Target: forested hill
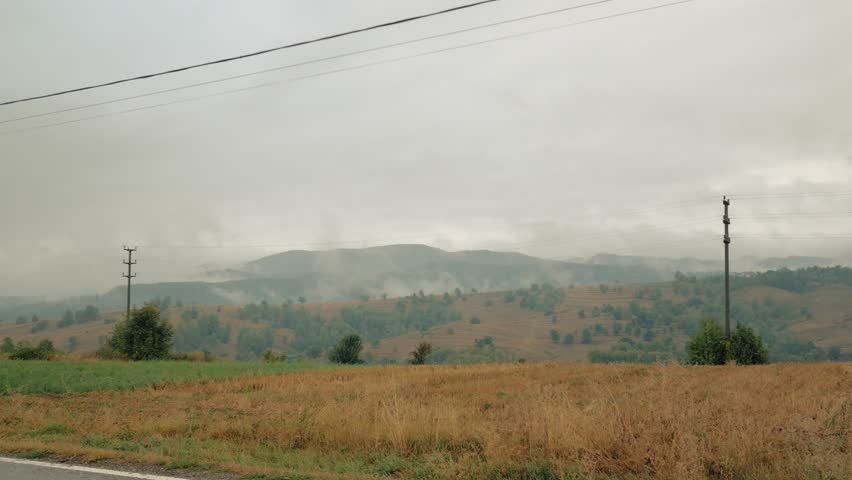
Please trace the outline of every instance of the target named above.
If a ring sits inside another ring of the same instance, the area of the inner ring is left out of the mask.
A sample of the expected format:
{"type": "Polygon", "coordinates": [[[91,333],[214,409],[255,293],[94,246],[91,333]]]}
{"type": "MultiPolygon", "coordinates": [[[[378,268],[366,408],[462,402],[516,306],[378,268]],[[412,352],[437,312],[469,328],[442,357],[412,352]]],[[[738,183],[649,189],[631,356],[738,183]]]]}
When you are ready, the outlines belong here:
{"type": "MultiPolygon", "coordinates": [[[[359,334],[368,346],[367,358],[376,361],[401,362],[418,343],[425,340],[435,345],[434,362],[475,362],[519,359],[560,361],[645,362],[683,358],[685,342],[705,317],[722,318],[724,303],[724,283],[721,275],[701,276],[679,273],[671,281],[643,284],[558,285],[535,282],[520,288],[484,292],[454,288],[434,294],[417,291],[397,298],[366,294],[358,300],[319,303],[298,295],[291,301],[233,302],[229,304],[190,304],[186,297],[161,297],[154,302],[177,329],[175,348],[181,351],[208,351],[220,358],[252,359],[271,348],[294,356],[319,357],[344,335],[359,334]]],[[[734,276],[732,284],[732,322],[752,326],[766,341],[772,361],[852,359],[852,268],[836,267],[772,271],[734,276]]],[[[0,336],[34,344],[46,338],[70,352],[80,353],[95,350],[122,316],[121,309],[106,311],[89,306],[51,317],[33,318],[29,315],[0,326],[0,336]]],[[[299,279],[274,279],[281,283],[299,279]]]]}
{"type": "MultiPolygon", "coordinates": [[[[689,271],[711,271],[715,263],[690,259],[669,260],[643,257],[625,257],[613,255],[600,255],[587,260],[571,262],[543,259],[512,252],[478,251],[450,252],[423,245],[391,245],[360,249],[340,249],[321,251],[290,251],[262,258],[225,272],[210,272],[210,278],[231,278],[225,281],[172,282],[134,285],[133,300],[138,305],[157,299],[171,298],[175,303],[212,305],[257,303],[264,301],[275,304],[302,299],[313,302],[360,299],[364,297],[402,297],[414,292],[441,294],[458,288],[464,291],[493,291],[523,288],[535,283],[562,286],[597,284],[636,284],[671,280],[676,268],[685,267],[689,271]]],[[[0,321],[15,321],[21,316],[58,319],[68,310],[80,310],[91,304],[103,311],[121,309],[125,303],[126,289],[121,285],[102,295],[76,298],[52,303],[18,301],[0,304],[0,321]]],[[[739,282],[748,281],[746,277],[737,277],[739,282]]]]}
{"type": "MultiPolygon", "coordinates": [[[[311,302],[358,299],[364,296],[378,296],[400,297],[414,292],[441,293],[459,288],[463,290],[499,290],[519,288],[535,283],[551,283],[555,285],[652,282],[671,279],[670,273],[642,266],[599,265],[542,259],[510,252],[476,251],[450,252],[422,245],[393,245],[361,249],[343,249],[323,251],[291,251],[262,258],[227,273],[236,279],[220,282],[177,282],[133,285],[133,297],[138,304],[158,298],[169,297],[187,304],[242,304],[265,301],[279,303],[304,298],[311,302]]],[[[125,303],[126,293],[125,287],[118,287],[98,297],[87,297],[51,304],[17,305],[11,308],[0,308],[0,321],[34,313],[44,318],[58,318],[67,309],[77,309],[91,303],[102,310],[118,309],[125,303]]],[[[220,277],[223,272],[210,272],[220,277]]]]}

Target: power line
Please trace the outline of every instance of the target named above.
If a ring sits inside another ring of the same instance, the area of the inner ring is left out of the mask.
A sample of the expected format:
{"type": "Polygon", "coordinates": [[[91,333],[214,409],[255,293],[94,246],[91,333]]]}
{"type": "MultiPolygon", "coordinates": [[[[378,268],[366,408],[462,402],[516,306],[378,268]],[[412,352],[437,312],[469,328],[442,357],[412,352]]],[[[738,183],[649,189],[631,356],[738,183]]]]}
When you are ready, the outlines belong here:
{"type": "Polygon", "coordinates": [[[743,234],[735,236],[738,238],[771,239],[812,239],[816,240],[835,239],[845,239],[852,238],[852,234],[793,234],[789,235],[779,234],[743,234]]]}
{"type": "Polygon", "coordinates": [[[679,1],[603,16],[566,24],[497,37],[489,39],[438,49],[411,55],[404,56],[311,74],[239,88],[222,91],[204,95],[146,106],[112,112],[59,122],[0,132],[0,136],[4,136],[19,133],[70,124],[117,115],[147,110],[195,101],[262,88],[340,73],[395,63],[403,61],[497,42],[565,29],[582,25],[666,8],[693,2],[698,0],[681,0],[679,1]]]}
{"type": "Polygon", "coordinates": [[[619,0],[599,0],[592,2],[558,9],[476,26],[389,44],[334,55],[236,75],[224,77],[146,93],[72,107],[14,118],[0,121],[0,124],[10,123],[62,113],[100,106],[193,88],[284,70],[305,66],[378,51],[413,44],[431,40],[513,23],[598,5],[613,2],[619,0]]]}
{"type": "Polygon", "coordinates": [[[370,26],[333,34],[249,53],[157,72],[76,88],[14,100],[2,102],[0,106],[8,105],[52,97],[99,88],[166,75],[253,57],[273,52],[330,40],[416,21],[496,2],[501,0],[482,0],[475,2],[438,11],[405,18],[370,26]]]}
{"type": "Polygon", "coordinates": [[[759,194],[752,194],[734,195],[729,198],[746,200],[753,199],[766,199],[787,198],[810,197],[819,197],[842,196],[852,195],[852,191],[838,191],[832,192],[818,191],[816,192],[799,192],[759,194]]]}
{"type": "Polygon", "coordinates": [[[731,217],[735,219],[771,219],[793,217],[825,218],[833,218],[844,217],[852,215],[852,212],[836,212],[827,211],[823,212],[788,212],[786,213],[774,212],[763,214],[756,214],[731,217]]]}

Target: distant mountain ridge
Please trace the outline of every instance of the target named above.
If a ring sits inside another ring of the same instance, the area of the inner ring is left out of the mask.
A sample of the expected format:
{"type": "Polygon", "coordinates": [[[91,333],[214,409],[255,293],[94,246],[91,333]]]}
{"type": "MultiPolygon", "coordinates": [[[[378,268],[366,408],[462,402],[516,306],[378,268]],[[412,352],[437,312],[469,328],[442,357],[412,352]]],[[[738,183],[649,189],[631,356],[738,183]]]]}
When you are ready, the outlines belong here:
{"type": "MultiPolygon", "coordinates": [[[[421,291],[440,294],[455,290],[503,290],[527,287],[533,283],[550,283],[561,286],[606,283],[645,283],[671,280],[675,271],[711,273],[721,271],[721,262],[689,258],[671,259],[601,254],[584,261],[561,261],[538,258],[519,253],[481,250],[451,252],[424,245],[389,245],[359,249],[341,249],[318,251],[293,250],[263,257],[235,269],[206,272],[207,281],[167,282],[133,285],[133,299],[138,306],[157,297],[202,304],[241,304],[264,301],[279,303],[304,297],[311,302],[353,299],[386,295],[396,297],[421,291]]],[[[66,310],[92,304],[105,311],[123,308],[127,290],[120,285],[100,296],[78,297],[58,302],[16,302],[0,307],[0,321],[34,313],[46,318],[58,318],[66,310]]],[[[792,259],[763,259],[766,264],[802,265],[812,261],[824,264],[832,260],[816,257],[792,257],[792,259]]],[[[742,268],[748,262],[750,269],[734,268],[739,271],[754,270],[760,259],[749,259],[734,264],[742,268]]]]}

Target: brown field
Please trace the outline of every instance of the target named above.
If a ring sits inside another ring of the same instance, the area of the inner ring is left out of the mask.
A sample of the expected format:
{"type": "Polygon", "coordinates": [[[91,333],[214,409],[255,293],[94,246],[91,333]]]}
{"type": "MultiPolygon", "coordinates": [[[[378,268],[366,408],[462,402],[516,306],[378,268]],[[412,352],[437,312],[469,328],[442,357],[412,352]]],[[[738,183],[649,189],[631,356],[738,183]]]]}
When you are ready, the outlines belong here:
{"type": "Polygon", "coordinates": [[[852,366],[848,364],[781,364],[753,367],[713,367],[550,364],[505,364],[468,366],[382,367],[315,372],[160,387],[152,389],[44,396],[14,395],[0,398],[0,451],[44,451],[87,459],[116,458],[139,462],[202,466],[245,474],[292,475],[284,478],[308,478],[557,479],[852,479],[852,366]]]}

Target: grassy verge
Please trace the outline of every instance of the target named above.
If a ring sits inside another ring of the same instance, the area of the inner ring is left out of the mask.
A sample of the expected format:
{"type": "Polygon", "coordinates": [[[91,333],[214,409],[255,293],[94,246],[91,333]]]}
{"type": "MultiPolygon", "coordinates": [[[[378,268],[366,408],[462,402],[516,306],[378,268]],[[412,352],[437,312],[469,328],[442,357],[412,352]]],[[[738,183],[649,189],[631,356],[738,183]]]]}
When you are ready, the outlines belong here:
{"type": "Polygon", "coordinates": [[[508,365],[379,367],[303,372],[285,375],[190,383],[135,391],[103,391],[70,395],[10,395],[0,399],[0,450],[15,452],[48,452],[91,459],[114,458],[167,465],[227,470],[252,478],[419,479],[561,480],[724,479],[766,480],[784,478],[835,480],[852,478],[849,450],[852,433],[852,364],[785,364],[751,367],[690,367],[678,366],[514,364],[508,365]]]}
{"type": "Polygon", "coordinates": [[[321,364],[305,363],[216,362],[176,362],[172,361],[152,362],[88,361],[22,361],[0,360],[0,396],[14,393],[31,394],[46,394],[77,393],[101,390],[124,390],[191,381],[200,381],[236,377],[269,375],[322,368],[321,364]]]}

